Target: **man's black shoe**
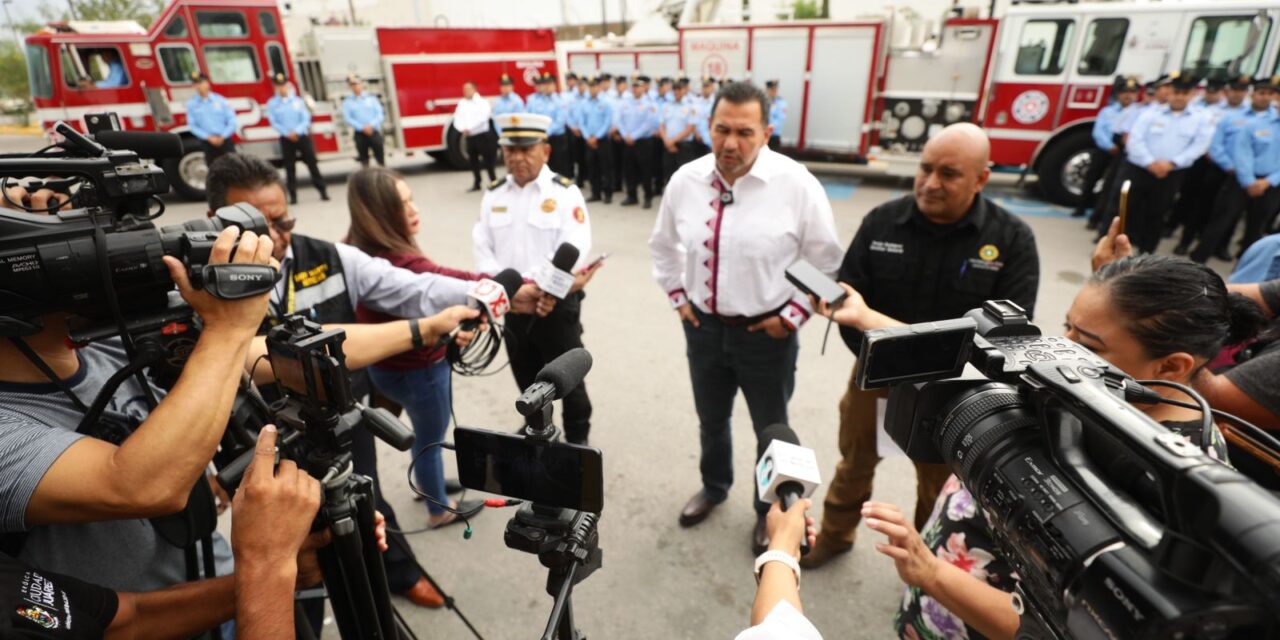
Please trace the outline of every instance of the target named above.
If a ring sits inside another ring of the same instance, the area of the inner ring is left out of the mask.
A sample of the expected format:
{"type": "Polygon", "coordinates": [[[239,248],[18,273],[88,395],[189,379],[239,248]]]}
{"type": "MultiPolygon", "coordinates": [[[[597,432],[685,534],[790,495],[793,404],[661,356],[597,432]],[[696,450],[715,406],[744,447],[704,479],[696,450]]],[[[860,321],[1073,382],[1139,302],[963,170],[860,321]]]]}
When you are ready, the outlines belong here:
{"type": "Polygon", "coordinates": [[[1071,217],[1076,218],[1084,217],[1086,215],[1086,211],[1083,209],[1077,209],[1072,212],[1071,217]]]}
{"type": "Polygon", "coordinates": [[[679,518],[679,525],[686,528],[694,526],[703,521],[719,503],[710,501],[703,490],[699,490],[684,506],[681,511],[679,518]]]}
{"type": "Polygon", "coordinates": [[[603,203],[607,205],[612,203],[612,196],[610,195],[606,195],[603,199],[603,203]]]}
{"type": "Polygon", "coordinates": [[[1092,218],[1088,220],[1086,226],[1086,230],[1097,230],[1099,226],[1099,220],[1095,219],[1096,218],[1092,218]]]}
{"type": "Polygon", "coordinates": [[[1185,256],[1189,252],[1190,248],[1190,242],[1186,243],[1180,242],[1173,250],[1174,255],[1181,256],[1185,256]]]}
{"type": "Polygon", "coordinates": [[[477,192],[481,190],[481,186],[478,184],[474,184],[469,190],[468,188],[468,192],[477,192]]]}
{"type": "Polygon", "coordinates": [[[1214,253],[1212,256],[1220,260],[1228,262],[1235,262],[1235,257],[1231,254],[1229,250],[1222,250],[1214,253]]]}
{"type": "Polygon", "coordinates": [[[327,191],[321,191],[320,193],[320,197],[322,201],[330,201],[330,197],[327,193],[327,191]]]}
{"type": "Polygon", "coordinates": [[[602,200],[601,196],[597,195],[592,195],[591,197],[586,200],[586,202],[590,203],[595,202],[599,202],[602,200]]]}
{"type": "Polygon", "coordinates": [[[637,199],[629,197],[620,202],[620,206],[626,207],[629,206],[633,206],[639,203],[637,199]]]}
{"type": "Polygon", "coordinates": [[[643,209],[651,209],[652,205],[652,198],[646,198],[643,203],[643,206],[642,204],[643,209]]]}

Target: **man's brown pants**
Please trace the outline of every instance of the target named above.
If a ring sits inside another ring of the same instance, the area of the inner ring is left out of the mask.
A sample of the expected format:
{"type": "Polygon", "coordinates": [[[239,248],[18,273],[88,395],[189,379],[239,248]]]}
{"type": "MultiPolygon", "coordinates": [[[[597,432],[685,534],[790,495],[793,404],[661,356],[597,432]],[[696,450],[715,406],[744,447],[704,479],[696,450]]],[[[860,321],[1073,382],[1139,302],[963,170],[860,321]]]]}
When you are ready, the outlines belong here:
{"type": "MultiPolygon", "coordinates": [[[[839,548],[852,546],[856,528],[860,521],[862,505],[871,498],[875,468],[881,459],[877,452],[876,408],[878,399],[887,397],[888,389],[860,390],[851,375],[848,389],[840,402],[840,427],[838,443],[841,459],[830,482],[824,503],[824,511],[818,544],[839,548]]],[[[916,463],[917,479],[917,498],[914,521],[918,531],[928,518],[943,485],[951,473],[947,465],[916,463]]]]}

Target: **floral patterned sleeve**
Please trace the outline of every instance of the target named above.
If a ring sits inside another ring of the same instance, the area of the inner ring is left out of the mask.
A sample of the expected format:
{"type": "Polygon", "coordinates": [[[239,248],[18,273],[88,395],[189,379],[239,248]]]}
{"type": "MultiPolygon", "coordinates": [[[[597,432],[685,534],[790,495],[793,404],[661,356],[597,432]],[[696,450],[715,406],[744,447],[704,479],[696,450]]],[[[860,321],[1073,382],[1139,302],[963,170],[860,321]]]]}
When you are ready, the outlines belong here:
{"type": "MultiPolygon", "coordinates": [[[[972,496],[953,474],[947,480],[921,535],[925,544],[935,555],[996,588],[1012,593],[1019,578],[1008,562],[999,555],[986,515],[978,508],[972,496]]],[[[948,640],[979,639],[986,638],[917,587],[907,587],[901,606],[893,621],[898,637],[912,640],[948,640]]],[[[1199,421],[1187,422],[1164,422],[1165,426],[1197,443],[1202,426],[1199,421]]],[[[1211,437],[1210,456],[1227,465],[1226,443],[1216,426],[1211,437]]]]}

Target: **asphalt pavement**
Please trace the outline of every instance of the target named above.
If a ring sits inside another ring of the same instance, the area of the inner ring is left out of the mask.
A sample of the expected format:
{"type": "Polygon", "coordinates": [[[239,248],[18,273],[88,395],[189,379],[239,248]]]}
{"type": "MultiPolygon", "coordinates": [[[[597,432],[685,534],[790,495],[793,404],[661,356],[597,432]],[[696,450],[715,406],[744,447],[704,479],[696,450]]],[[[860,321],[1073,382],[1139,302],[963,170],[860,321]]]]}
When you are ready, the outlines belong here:
{"type": "MultiPolygon", "coordinates": [[[[590,442],[604,454],[605,505],[599,527],[604,567],[575,588],[573,603],[578,626],[588,639],[730,638],[747,625],[754,590],[750,536],[755,517],[750,505],[754,439],[744,402],[735,407],[735,467],[738,477],[728,501],[699,526],[684,530],[676,524],[679,507],[699,487],[697,429],[680,326],[661,289],[651,280],[647,241],[657,209],[624,208],[592,204],[593,256],[608,251],[610,259],[589,286],[583,312],[584,340],[596,363],[586,380],[595,410],[590,442]]],[[[540,637],[553,601],[544,590],[548,573],[534,556],[506,548],[502,534],[513,510],[488,510],[472,520],[473,536],[465,540],[461,525],[409,536],[413,547],[426,567],[486,639],[540,637]]],[[[904,591],[890,561],[873,550],[878,535],[862,526],[853,552],[819,570],[805,571],[801,595],[806,613],[827,638],[883,638],[892,636],[891,620],[904,591]]],[[[1043,203],[1008,176],[996,176],[987,192],[1031,224],[1037,238],[1042,274],[1035,320],[1048,333],[1058,333],[1071,299],[1088,274],[1092,234],[1064,208],[1043,203]]],[[[825,355],[820,353],[826,322],[819,318],[802,328],[796,390],[790,405],[791,423],[805,445],[814,448],[824,474],[831,474],[837,461],[837,404],[850,376],[853,358],[833,330],[825,355]]],[[[466,192],[471,175],[445,169],[420,158],[396,158],[390,163],[405,174],[424,217],[418,239],[426,254],[444,265],[471,268],[471,229],[477,217],[480,194],[466,192]]],[[[847,246],[863,216],[874,206],[910,192],[909,181],[862,175],[854,169],[820,174],[833,206],[840,241],[847,246]]],[[[513,403],[519,392],[508,370],[486,377],[454,378],[455,415],[460,424],[513,431],[521,422],[513,403]]],[[[357,165],[346,160],[323,163],[333,201],[321,202],[313,188],[301,186],[299,204],[290,208],[299,221],[295,232],[330,240],[342,239],[348,227],[345,176],[357,165]]],[[[381,484],[405,528],[420,529],[426,525],[426,509],[413,499],[406,480],[408,454],[380,445],[381,484]]],[[[447,610],[424,611],[397,597],[397,604],[419,638],[472,638],[460,618],[447,610]]],[[[912,507],[915,473],[906,458],[888,458],[880,464],[874,498],[912,507]]],[[[204,216],[206,206],[170,198],[161,225],[204,216]]],[[[39,139],[0,137],[0,152],[39,148],[39,139]]],[[[820,518],[822,488],[816,497],[814,515],[820,518]]],[[[328,626],[325,637],[337,637],[336,627],[328,626]]]]}

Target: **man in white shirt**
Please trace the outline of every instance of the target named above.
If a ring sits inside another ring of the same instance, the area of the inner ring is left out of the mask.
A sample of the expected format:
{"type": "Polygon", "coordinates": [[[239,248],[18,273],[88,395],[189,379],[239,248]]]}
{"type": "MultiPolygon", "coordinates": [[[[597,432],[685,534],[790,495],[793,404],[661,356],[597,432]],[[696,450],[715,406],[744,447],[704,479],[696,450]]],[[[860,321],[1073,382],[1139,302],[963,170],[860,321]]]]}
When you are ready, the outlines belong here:
{"type": "MultiPolygon", "coordinates": [[[[702,488],[683,508],[679,521],[685,528],[699,523],[726,497],[733,480],[729,418],[738,389],[742,389],[757,434],[768,425],[787,422],[787,403],[793,391],[798,342],[795,331],[811,314],[808,299],[785,280],[784,270],[801,257],[829,275],[837,272],[842,255],[829,202],[819,181],[800,164],[767,149],[769,100],[761,89],[747,83],[730,83],[720,90],[712,109],[711,132],[713,153],[685,165],[672,176],[649,243],[655,276],[680,316],[686,336],[692,387],[700,423],[702,488]]],[[[756,500],[759,518],[752,538],[758,554],[768,543],[763,518],[769,506],[756,500]]],[[[757,454],[769,443],[757,442],[757,454]]]]}
{"type": "Polygon", "coordinates": [[[464,99],[459,102],[455,110],[452,126],[466,137],[466,148],[469,158],[474,181],[469,191],[473,192],[481,190],[481,176],[480,172],[482,159],[489,178],[489,186],[497,184],[494,168],[497,140],[491,125],[492,107],[488,101],[480,95],[472,81],[463,84],[464,99]]]}

